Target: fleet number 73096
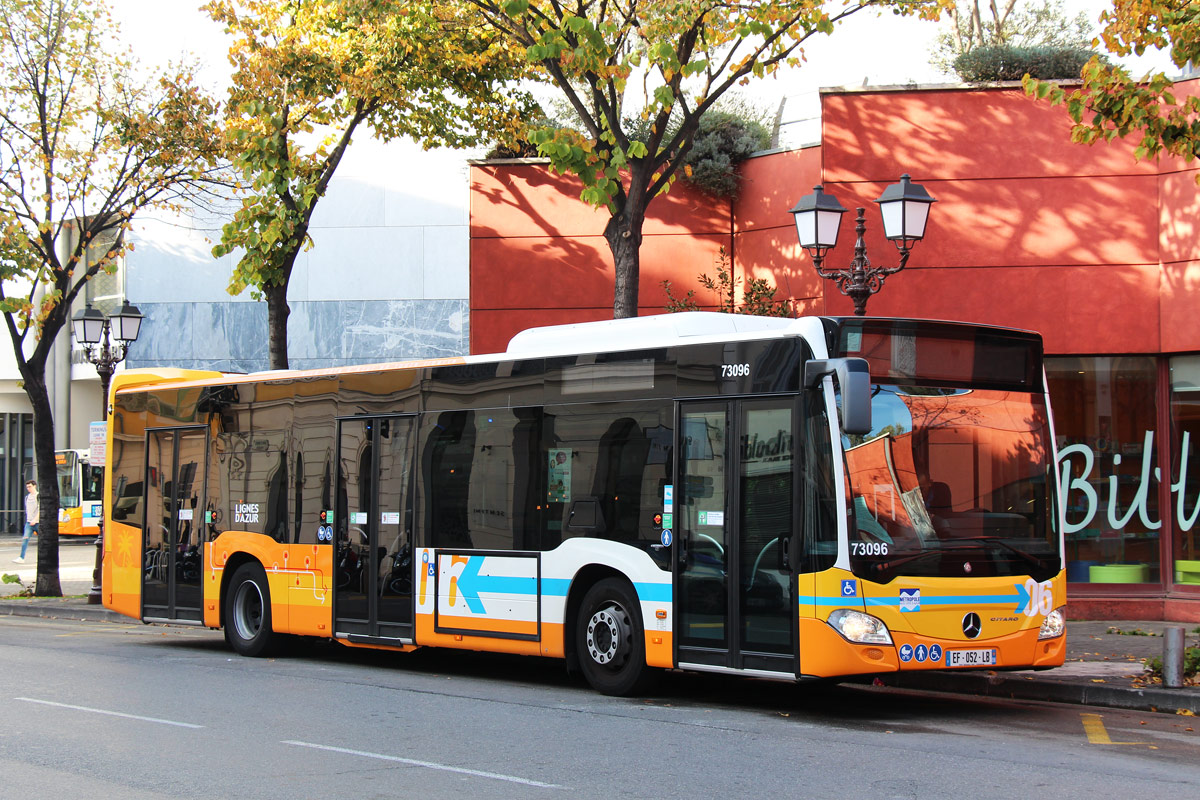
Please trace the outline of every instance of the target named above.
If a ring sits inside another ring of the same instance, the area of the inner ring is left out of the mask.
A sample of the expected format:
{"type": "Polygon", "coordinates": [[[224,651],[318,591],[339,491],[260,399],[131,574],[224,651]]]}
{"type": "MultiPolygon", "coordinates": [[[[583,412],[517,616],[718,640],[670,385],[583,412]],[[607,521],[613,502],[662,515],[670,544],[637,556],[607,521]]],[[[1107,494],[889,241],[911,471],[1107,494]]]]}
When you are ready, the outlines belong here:
{"type": "Polygon", "coordinates": [[[750,365],[747,363],[738,363],[736,364],[721,364],[722,373],[721,374],[722,378],[748,377],[750,373],[750,365]]]}

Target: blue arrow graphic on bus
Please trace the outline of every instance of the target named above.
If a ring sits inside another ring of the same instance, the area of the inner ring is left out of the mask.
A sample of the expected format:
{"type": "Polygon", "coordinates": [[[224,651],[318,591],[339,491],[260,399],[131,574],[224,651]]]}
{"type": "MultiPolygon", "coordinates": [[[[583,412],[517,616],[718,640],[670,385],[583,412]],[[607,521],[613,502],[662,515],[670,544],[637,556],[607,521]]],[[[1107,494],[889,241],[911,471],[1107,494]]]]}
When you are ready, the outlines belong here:
{"type": "Polygon", "coordinates": [[[487,613],[480,597],[480,593],[517,594],[536,595],[536,579],[532,577],[479,575],[485,557],[470,557],[457,580],[457,588],[472,613],[479,614],[487,613]]]}
{"type": "Polygon", "coordinates": [[[1024,584],[1014,584],[1017,591],[1017,606],[1014,613],[1021,613],[1026,611],[1030,604],[1032,599],[1028,590],[1024,584]]]}

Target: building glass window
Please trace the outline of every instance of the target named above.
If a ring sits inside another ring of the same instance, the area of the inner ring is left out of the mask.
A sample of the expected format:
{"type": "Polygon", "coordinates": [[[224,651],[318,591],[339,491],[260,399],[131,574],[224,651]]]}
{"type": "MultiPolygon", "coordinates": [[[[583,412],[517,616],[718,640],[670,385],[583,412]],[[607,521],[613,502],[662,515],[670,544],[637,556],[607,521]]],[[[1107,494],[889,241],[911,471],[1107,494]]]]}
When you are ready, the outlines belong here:
{"type": "Polygon", "coordinates": [[[1173,550],[1174,581],[1178,584],[1200,585],[1200,354],[1170,358],[1171,392],[1170,400],[1172,449],[1171,490],[1170,494],[1175,535],[1173,550]]]}
{"type": "Polygon", "coordinates": [[[1058,438],[1059,466],[1066,507],[1065,533],[1069,582],[1107,584],[1156,583],[1161,580],[1159,536],[1162,527],[1156,471],[1156,407],[1157,363],[1153,357],[1141,356],[1058,357],[1046,359],[1046,371],[1058,438]]]}
{"type": "MultiPolygon", "coordinates": [[[[85,301],[107,316],[118,312],[124,299],[125,270],[124,257],[118,256],[110,263],[109,267],[100,269],[85,285],[85,301]]],[[[88,266],[94,264],[105,255],[115,240],[115,232],[111,231],[102,232],[84,251],[88,266]]]]}

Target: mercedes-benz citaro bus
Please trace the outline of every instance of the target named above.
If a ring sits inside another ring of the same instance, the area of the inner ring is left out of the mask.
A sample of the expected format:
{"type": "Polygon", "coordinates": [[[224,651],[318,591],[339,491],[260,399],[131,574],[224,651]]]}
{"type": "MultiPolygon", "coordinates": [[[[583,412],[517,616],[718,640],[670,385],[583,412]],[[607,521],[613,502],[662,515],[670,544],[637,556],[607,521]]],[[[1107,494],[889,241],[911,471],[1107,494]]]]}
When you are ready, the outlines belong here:
{"type": "Polygon", "coordinates": [[[54,453],[59,494],[58,531],[60,536],[98,536],[102,509],[103,465],[92,466],[88,452],[81,450],[58,450],[54,453]]]}
{"type": "Polygon", "coordinates": [[[221,628],[236,653],[262,657],[289,636],[329,637],[345,645],[405,650],[426,646],[559,657],[605,694],[637,693],[664,667],[800,681],[914,670],[1047,668],[1063,663],[1065,585],[1053,431],[1038,334],[1018,330],[908,319],[766,318],[698,312],[533,329],[517,334],[503,354],[332,369],[240,375],[163,369],[124,372],[116,377],[109,428],[102,602],[111,609],[140,620],[221,628]]]}

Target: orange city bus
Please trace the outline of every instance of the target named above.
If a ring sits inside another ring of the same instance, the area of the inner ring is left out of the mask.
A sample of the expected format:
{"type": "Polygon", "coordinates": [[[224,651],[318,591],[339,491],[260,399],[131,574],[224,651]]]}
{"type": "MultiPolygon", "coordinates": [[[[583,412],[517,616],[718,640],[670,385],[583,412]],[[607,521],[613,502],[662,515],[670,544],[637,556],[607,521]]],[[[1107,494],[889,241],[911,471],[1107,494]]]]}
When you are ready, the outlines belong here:
{"type": "Polygon", "coordinates": [[[91,465],[88,451],[68,449],[55,451],[55,462],[59,494],[58,531],[60,536],[98,536],[102,511],[103,465],[91,465]]]}
{"type": "Polygon", "coordinates": [[[346,645],[402,650],[431,646],[559,657],[605,694],[632,694],[663,667],[796,681],[912,670],[1041,668],[1063,663],[1065,584],[1055,442],[1037,333],[933,321],[862,318],[762,318],[698,312],[535,329],[517,335],[503,354],[332,369],[242,375],[162,369],[122,372],[114,381],[107,447],[103,603],[133,619],[223,628],[228,645],[244,656],[265,656],[288,636],[328,637],[346,645]]]}

